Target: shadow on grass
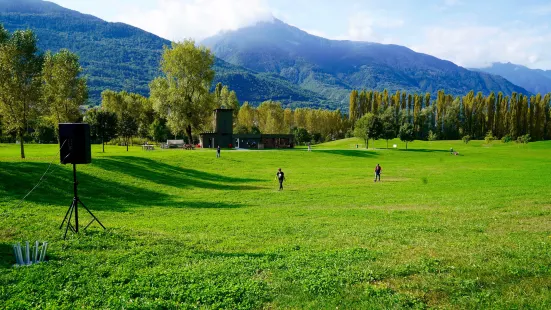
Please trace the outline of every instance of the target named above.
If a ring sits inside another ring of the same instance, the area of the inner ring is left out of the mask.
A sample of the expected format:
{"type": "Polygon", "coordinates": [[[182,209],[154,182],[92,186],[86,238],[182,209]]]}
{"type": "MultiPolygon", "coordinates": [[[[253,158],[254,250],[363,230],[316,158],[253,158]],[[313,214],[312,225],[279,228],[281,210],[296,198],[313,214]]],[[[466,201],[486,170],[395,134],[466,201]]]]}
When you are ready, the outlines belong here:
{"type": "Polygon", "coordinates": [[[13,253],[13,249],[12,245],[7,244],[3,243],[0,243],[0,268],[8,268],[15,264],[15,257],[13,253]]]}
{"type": "MultiPolygon", "coordinates": [[[[241,207],[245,205],[227,203],[203,201],[185,201],[182,196],[172,195],[104,178],[100,178],[86,172],[78,171],[79,196],[87,207],[93,211],[127,211],[131,208],[147,206],[162,206],[178,208],[235,208],[241,207]]],[[[38,181],[48,167],[48,163],[28,162],[0,162],[0,199],[8,202],[12,208],[21,200],[38,181]]],[[[30,195],[26,198],[26,202],[30,202],[43,205],[64,205],[68,208],[72,201],[73,193],[72,171],[70,166],[61,167],[53,165],[49,174],[45,178],[41,185],[30,195]]],[[[197,180],[191,182],[186,179],[179,179],[173,183],[181,187],[190,186],[200,186],[206,188],[228,189],[226,185],[197,180]],[[183,185],[176,182],[188,182],[183,185]]],[[[106,167],[113,172],[121,173],[128,172],[122,170],[133,168],[118,162],[106,167]]],[[[152,180],[161,176],[153,173],[145,173],[152,180]]],[[[240,185],[231,185],[233,189],[241,189],[240,185]]],[[[208,175],[204,178],[215,178],[215,175],[208,175]]],[[[141,171],[133,173],[139,175],[141,171]]]]}
{"type": "Polygon", "coordinates": [[[149,181],[160,185],[181,188],[194,187],[198,188],[222,190],[252,190],[263,189],[260,187],[245,185],[242,183],[250,183],[262,181],[257,179],[253,179],[233,177],[210,173],[166,164],[161,162],[145,158],[132,156],[120,157],[113,157],[96,159],[93,164],[96,166],[108,171],[116,171],[129,176],[149,181]]]}
{"type": "Polygon", "coordinates": [[[316,150],[315,152],[327,153],[328,154],[339,155],[343,156],[356,157],[364,158],[373,157],[377,155],[366,150],[361,150],[357,149],[359,150],[316,150]]]}
{"type": "Polygon", "coordinates": [[[429,149],[418,149],[411,148],[407,149],[400,149],[396,151],[403,152],[414,152],[431,153],[450,153],[450,151],[448,150],[429,149]]]}

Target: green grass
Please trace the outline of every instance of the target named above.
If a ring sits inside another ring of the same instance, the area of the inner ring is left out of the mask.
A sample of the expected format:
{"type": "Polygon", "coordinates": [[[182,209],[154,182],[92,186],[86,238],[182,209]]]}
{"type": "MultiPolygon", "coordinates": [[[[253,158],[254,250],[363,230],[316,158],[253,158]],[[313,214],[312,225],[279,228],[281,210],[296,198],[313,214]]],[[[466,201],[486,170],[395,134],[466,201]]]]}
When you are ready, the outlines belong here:
{"type": "Polygon", "coordinates": [[[0,145],[0,304],[7,308],[227,308],[231,309],[268,308],[356,309],[401,308],[513,308],[550,309],[551,305],[551,142],[541,142],[524,145],[495,143],[489,146],[474,140],[468,145],[453,141],[410,143],[410,151],[387,149],[385,140],[369,144],[378,150],[355,149],[356,140],[348,139],[315,146],[312,153],[303,149],[280,151],[222,151],[222,158],[216,160],[214,150],[158,150],[146,153],[135,147],[126,152],[123,147],[107,146],[105,155],[94,145],[92,165],[79,165],[80,197],[108,229],[103,232],[96,223],[84,233],[62,240],[63,233],[58,227],[72,199],[71,167],[55,165],[44,183],[18,208],[17,203],[38,180],[57,151],[55,145],[27,145],[27,160],[19,160],[16,145],[0,145]],[[26,240],[47,240],[50,244],[48,263],[15,269],[11,244],[26,240]],[[285,191],[278,192],[274,176],[280,166],[286,174],[285,191]],[[378,162],[383,168],[382,183],[374,183],[372,171],[378,162]],[[450,146],[461,156],[449,155],[450,146]]]}

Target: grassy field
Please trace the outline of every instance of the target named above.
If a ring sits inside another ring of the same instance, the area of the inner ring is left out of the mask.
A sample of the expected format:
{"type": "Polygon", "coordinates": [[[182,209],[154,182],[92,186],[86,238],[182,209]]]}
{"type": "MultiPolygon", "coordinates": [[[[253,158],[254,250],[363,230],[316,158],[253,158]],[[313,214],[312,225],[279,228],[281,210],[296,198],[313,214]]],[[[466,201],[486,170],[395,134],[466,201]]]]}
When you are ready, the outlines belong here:
{"type": "Polygon", "coordinates": [[[64,240],[58,227],[72,199],[71,167],[54,164],[44,183],[19,207],[15,206],[44,173],[57,151],[56,145],[27,145],[27,160],[18,159],[18,146],[0,144],[0,308],[127,308],[218,308],[241,309],[259,308],[364,309],[397,308],[514,308],[551,309],[551,141],[525,145],[475,142],[468,145],[453,141],[410,143],[410,150],[386,150],[386,141],[376,141],[377,150],[355,149],[356,140],[348,139],[314,147],[312,153],[302,149],[279,151],[222,151],[222,157],[216,160],[214,151],[157,150],[152,152],[108,146],[104,154],[94,145],[92,164],[79,166],[80,197],[108,228],[103,232],[96,223],[84,233],[64,240]],[[26,240],[47,240],[50,244],[48,263],[15,269],[11,244],[26,240]],[[286,174],[285,190],[278,193],[275,172],[280,166],[286,174]],[[372,171],[378,162],[383,168],[382,183],[374,183],[372,171]],[[460,156],[449,155],[450,146],[460,152],[460,156]]]}

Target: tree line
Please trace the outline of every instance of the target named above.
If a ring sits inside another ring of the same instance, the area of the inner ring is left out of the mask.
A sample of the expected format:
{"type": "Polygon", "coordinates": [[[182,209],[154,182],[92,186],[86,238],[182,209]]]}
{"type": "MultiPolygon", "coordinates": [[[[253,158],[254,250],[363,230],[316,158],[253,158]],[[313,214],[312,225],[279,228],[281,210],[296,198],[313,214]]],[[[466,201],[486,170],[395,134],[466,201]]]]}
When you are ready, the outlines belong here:
{"type": "MultiPolygon", "coordinates": [[[[370,134],[373,138],[396,138],[400,132],[400,128],[405,124],[411,125],[414,139],[434,140],[439,139],[449,140],[460,139],[482,139],[489,137],[510,141],[519,139],[546,140],[551,139],[551,94],[529,96],[513,92],[510,97],[500,92],[497,95],[493,92],[486,96],[479,92],[475,94],[473,90],[464,96],[454,96],[441,89],[437,94],[436,98],[432,98],[430,93],[422,94],[414,94],[398,91],[392,94],[385,90],[381,92],[353,90],[350,95],[349,106],[350,120],[356,124],[367,115],[372,119],[370,124],[376,123],[375,129],[379,128],[376,133],[370,134]]],[[[365,127],[365,118],[360,125],[365,127]]],[[[356,136],[361,134],[355,129],[356,136]]]]}
{"type": "Polygon", "coordinates": [[[67,122],[77,122],[81,117],[79,107],[86,102],[88,95],[86,80],[80,76],[82,69],[76,55],[67,50],[62,50],[54,54],[47,52],[43,54],[38,52],[36,35],[29,30],[10,33],[0,25],[0,122],[2,134],[15,136],[20,142],[21,157],[25,159],[24,142],[30,128],[35,128],[34,135],[41,135],[48,131],[55,132],[58,123],[67,122]]]}
{"type": "Polygon", "coordinates": [[[122,144],[128,146],[134,137],[156,141],[163,141],[170,137],[185,137],[188,143],[195,143],[200,130],[212,130],[213,108],[230,108],[234,110],[234,129],[240,133],[297,133],[300,142],[321,141],[343,137],[350,123],[347,116],[338,111],[331,111],[307,109],[283,109],[279,102],[268,101],[255,108],[246,102],[241,106],[236,93],[220,83],[212,90],[214,56],[208,49],[196,46],[194,41],[188,40],[165,47],[160,64],[162,74],[150,82],[150,98],[132,93],[106,90],[101,93],[102,106],[87,110],[83,108],[88,98],[88,88],[77,55],[65,49],[54,54],[50,52],[40,53],[37,47],[37,37],[31,30],[10,33],[0,25],[0,138],[5,141],[19,141],[21,148],[21,158],[25,157],[24,142],[33,140],[40,143],[57,142],[58,123],[85,121],[91,125],[91,138],[94,143],[103,143],[116,139],[122,144]]]}

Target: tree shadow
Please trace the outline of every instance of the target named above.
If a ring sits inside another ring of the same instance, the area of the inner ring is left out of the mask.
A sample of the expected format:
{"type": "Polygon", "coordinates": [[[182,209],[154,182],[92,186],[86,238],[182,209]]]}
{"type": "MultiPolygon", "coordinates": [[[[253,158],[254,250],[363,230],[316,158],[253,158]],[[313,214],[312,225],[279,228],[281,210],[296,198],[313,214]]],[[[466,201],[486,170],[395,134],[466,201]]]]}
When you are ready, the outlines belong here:
{"type": "Polygon", "coordinates": [[[364,158],[373,157],[377,155],[366,150],[316,150],[315,152],[327,153],[328,154],[338,155],[352,157],[357,157],[364,158]]]}
{"type": "Polygon", "coordinates": [[[13,251],[13,246],[8,244],[2,243],[0,243],[0,268],[8,268],[12,266],[16,263],[15,257],[13,251]]]}
{"type": "Polygon", "coordinates": [[[414,152],[431,153],[450,153],[450,151],[448,150],[430,149],[414,149],[411,148],[407,149],[400,149],[396,151],[405,152],[414,152]]]}
{"type": "Polygon", "coordinates": [[[194,187],[198,188],[222,190],[253,190],[264,189],[261,187],[246,185],[241,183],[250,183],[263,181],[258,179],[243,178],[233,177],[210,173],[192,169],[175,166],[146,158],[129,156],[125,157],[118,157],[102,158],[94,160],[94,165],[108,171],[115,171],[132,177],[149,181],[160,185],[181,188],[194,187]]]}
{"type": "MultiPolygon", "coordinates": [[[[176,195],[170,195],[166,193],[115,181],[97,177],[86,172],[78,171],[77,175],[79,183],[79,197],[87,207],[93,211],[114,211],[123,212],[135,207],[152,206],[161,206],[179,208],[236,208],[244,206],[239,204],[206,201],[187,201],[176,195]]],[[[14,207],[29,191],[38,181],[48,167],[48,163],[28,162],[0,162],[0,201],[5,201],[14,207]]],[[[27,197],[26,201],[48,206],[49,205],[59,206],[64,204],[69,208],[73,197],[73,184],[71,166],[61,167],[56,165],[52,167],[50,171],[34,192],[27,197]]],[[[126,166],[111,167],[117,173],[126,166]]],[[[225,188],[220,185],[221,190],[225,188]]]]}

